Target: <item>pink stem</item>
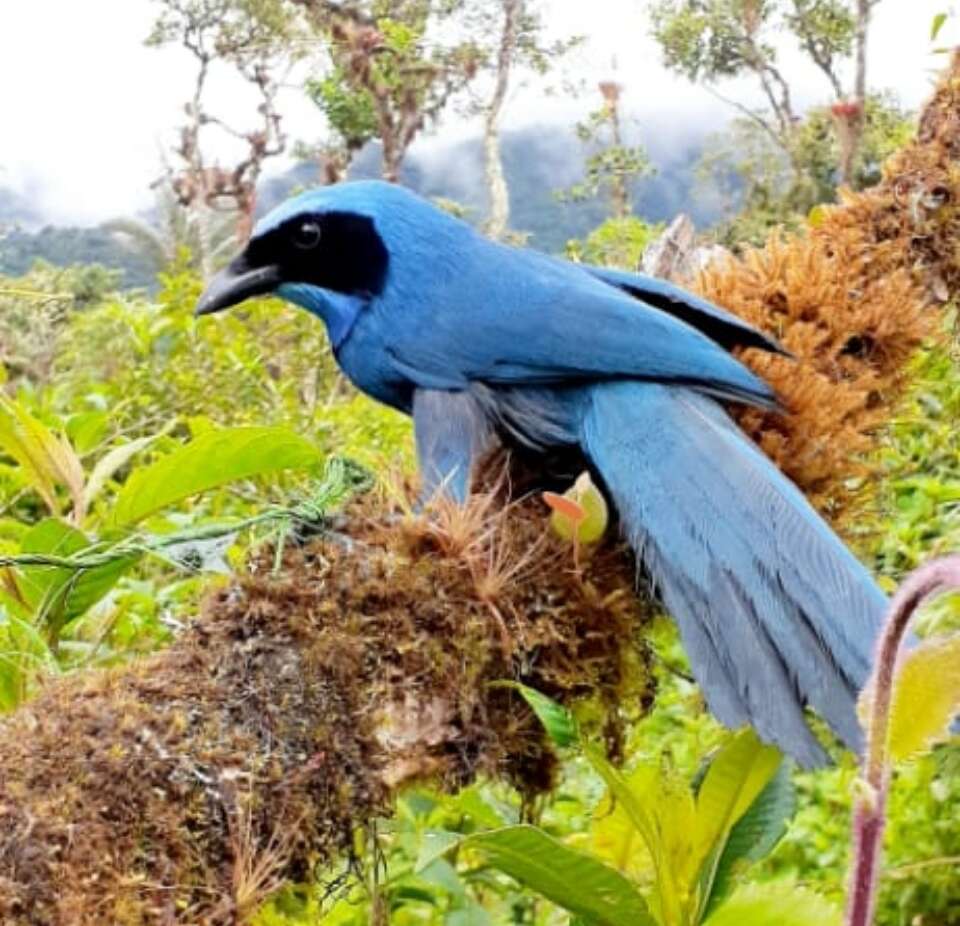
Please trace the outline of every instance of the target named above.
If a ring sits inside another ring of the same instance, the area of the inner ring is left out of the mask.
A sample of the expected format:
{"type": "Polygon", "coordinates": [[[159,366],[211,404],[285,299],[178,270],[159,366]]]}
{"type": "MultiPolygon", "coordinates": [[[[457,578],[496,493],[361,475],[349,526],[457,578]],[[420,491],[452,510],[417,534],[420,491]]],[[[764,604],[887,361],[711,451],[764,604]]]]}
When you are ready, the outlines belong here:
{"type": "Polygon", "coordinates": [[[872,926],[885,823],[885,812],[890,773],[889,760],[889,726],[897,666],[902,643],[913,615],[923,601],[936,592],[960,588],[960,555],[935,560],[917,569],[906,578],[890,603],[884,628],[880,639],[872,683],[873,697],[867,729],[867,741],[854,811],[853,830],[853,862],[846,920],[847,926],[872,926]]]}

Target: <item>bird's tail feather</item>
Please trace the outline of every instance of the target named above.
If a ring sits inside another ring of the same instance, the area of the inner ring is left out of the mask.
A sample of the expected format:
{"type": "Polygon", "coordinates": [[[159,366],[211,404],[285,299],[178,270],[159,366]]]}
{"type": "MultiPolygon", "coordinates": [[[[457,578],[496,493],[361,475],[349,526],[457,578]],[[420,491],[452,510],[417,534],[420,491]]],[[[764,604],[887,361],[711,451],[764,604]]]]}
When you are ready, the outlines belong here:
{"type": "Polygon", "coordinates": [[[817,514],[803,496],[745,436],[714,400],[690,390],[632,382],[600,384],[588,389],[581,425],[581,443],[603,478],[619,512],[626,533],[669,611],[677,620],[694,673],[714,714],[729,727],[751,723],[763,739],[774,743],[808,767],[826,760],[822,748],[805,723],[803,705],[810,704],[849,747],[860,749],[862,736],[855,712],[856,696],[866,680],[887,600],[868,573],[817,514]]]}

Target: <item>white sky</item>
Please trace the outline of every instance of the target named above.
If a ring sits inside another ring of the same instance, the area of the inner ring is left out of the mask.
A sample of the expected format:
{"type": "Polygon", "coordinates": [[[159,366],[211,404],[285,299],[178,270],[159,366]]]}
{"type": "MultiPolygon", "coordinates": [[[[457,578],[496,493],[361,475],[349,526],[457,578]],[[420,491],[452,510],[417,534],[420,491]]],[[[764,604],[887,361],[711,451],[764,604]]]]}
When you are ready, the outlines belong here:
{"type": "MultiPolygon", "coordinates": [[[[52,221],[91,223],[119,214],[129,214],[151,204],[150,182],[159,175],[161,151],[170,143],[192,85],[191,61],[182,51],[143,48],[156,8],[150,0],[0,0],[0,183],[28,193],[52,221]]],[[[625,106],[654,132],[670,126],[718,125],[730,114],[704,90],[668,75],[662,68],[656,47],[648,35],[643,0],[543,0],[551,27],[558,35],[584,33],[590,41],[572,62],[577,76],[590,86],[609,75],[616,60],[617,77],[626,87],[625,106]]],[[[931,54],[930,25],[935,13],[958,6],[953,0],[884,0],[875,12],[870,63],[872,86],[895,87],[906,104],[917,106],[928,92],[932,75],[944,59],[931,54]]],[[[594,93],[578,101],[560,97],[546,102],[533,87],[515,92],[505,121],[508,126],[555,118],[569,122],[595,105],[594,93]]],[[[323,126],[313,107],[291,88],[283,99],[291,138],[316,138],[323,126]]],[[[798,76],[801,104],[827,97],[824,81],[796,55],[783,50],[784,69],[798,76]]],[[[245,113],[244,87],[224,77],[214,84],[209,110],[228,115],[245,113]]],[[[750,83],[724,88],[727,94],[752,102],[750,83]]],[[[944,30],[938,44],[960,39],[956,15],[944,30]]],[[[462,134],[466,129],[450,120],[445,131],[462,134]]]]}

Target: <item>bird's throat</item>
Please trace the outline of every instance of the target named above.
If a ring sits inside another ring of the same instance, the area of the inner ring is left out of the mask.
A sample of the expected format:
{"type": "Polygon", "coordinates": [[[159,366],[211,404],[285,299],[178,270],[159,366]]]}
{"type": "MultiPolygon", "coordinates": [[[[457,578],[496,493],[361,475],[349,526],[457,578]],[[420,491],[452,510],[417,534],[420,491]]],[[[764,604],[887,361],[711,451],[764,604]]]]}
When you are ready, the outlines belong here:
{"type": "Polygon", "coordinates": [[[367,306],[367,299],[357,296],[338,293],[307,284],[293,283],[284,283],[275,290],[278,296],[305,309],[323,320],[326,325],[331,343],[334,349],[339,348],[349,335],[360,313],[367,306]]]}

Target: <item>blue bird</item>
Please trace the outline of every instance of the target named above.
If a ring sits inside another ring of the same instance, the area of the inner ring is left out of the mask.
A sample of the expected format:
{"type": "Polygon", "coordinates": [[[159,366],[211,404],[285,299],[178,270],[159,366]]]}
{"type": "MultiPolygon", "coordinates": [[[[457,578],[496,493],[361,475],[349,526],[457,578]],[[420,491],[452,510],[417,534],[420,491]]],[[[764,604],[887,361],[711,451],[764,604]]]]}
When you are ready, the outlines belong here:
{"type": "Polygon", "coordinates": [[[472,228],[397,185],[356,181],[305,193],[278,206],[258,224],[245,250],[209,284],[196,314],[215,312],[256,295],[274,293],[324,320],[340,368],[362,392],[413,417],[420,471],[427,494],[442,488],[459,501],[467,498],[474,461],[497,439],[539,454],[565,449],[582,453],[601,480],[642,567],[678,625],[696,678],[714,715],[729,728],[751,723],[761,737],[810,767],[826,761],[824,750],[805,722],[804,706],[813,707],[847,746],[859,751],[863,740],[854,705],[866,678],[887,599],[869,575],[793,485],[739,430],[721,403],[736,402],[777,409],[771,387],[730,354],[736,345],[778,351],[778,344],[729,313],[668,283],[636,274],[584,266],[486,240],[472,228]]]}

